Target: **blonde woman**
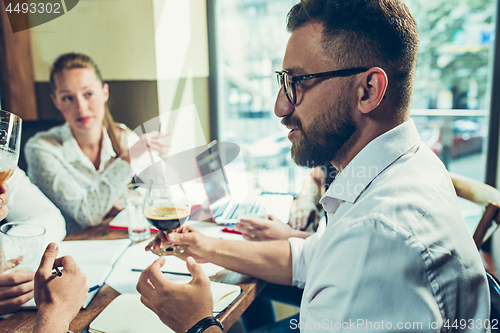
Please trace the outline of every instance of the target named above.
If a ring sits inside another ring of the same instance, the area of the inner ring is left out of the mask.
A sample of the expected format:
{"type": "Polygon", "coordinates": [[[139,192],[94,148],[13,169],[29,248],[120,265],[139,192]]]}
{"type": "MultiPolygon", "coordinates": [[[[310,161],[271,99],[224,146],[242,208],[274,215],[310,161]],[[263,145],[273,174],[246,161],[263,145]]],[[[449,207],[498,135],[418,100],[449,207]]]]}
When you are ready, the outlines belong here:
{"type": "Polygon", "coordinates": [[[139,138],[125,126],[114,122],[107,106],[109,87],[103,81],[97,65],[87,56],[82,54],[68,53],[57,58],[52,67],[50,77],[52,92],[51,97],[55,106],[62,114],[66,122],[47,131],[38,133],[27,142],[25,151],[28,167],[28,175],[32,180],[55,204],[64,213],[68,235],[84,228],[100,224],[106,215],[117,211],[118,202],[124,188],[131,180],[133,175],[131,163],[146,152],[146,145],[152,152],[163,153],[168,146],[164,142],[167,134],[151,133],[147,135],[147,142],[144,137],[139,138]]]}

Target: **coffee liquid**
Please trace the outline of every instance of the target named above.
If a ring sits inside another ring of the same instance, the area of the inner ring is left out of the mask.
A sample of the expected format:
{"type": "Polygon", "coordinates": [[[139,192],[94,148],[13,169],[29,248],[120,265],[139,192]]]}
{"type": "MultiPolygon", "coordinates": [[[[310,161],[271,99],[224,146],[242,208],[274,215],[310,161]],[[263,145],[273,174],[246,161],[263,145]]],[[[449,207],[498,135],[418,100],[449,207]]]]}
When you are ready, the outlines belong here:
{"type": "Polygon", "coordinates": [[[179,227],[185,222],[189,215],[189,211],[186,207],[181,208],[177,207],[150,207],[146,209],[144,214],[148,221],[155,227],[160,230],[171,230],[179,227]]]}

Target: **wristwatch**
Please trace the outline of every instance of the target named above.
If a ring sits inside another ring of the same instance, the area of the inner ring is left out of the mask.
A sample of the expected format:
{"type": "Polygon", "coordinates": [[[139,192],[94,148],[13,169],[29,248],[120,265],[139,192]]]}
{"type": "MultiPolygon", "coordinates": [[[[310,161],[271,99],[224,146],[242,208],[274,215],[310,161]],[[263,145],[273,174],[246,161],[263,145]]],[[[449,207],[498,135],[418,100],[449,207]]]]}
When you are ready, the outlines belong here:
{"type": "Polygon", "coordinates": [[[221,330],[223,330],[223,326],[220,322],[219,320],[212,316],[210,316],[203,319],[202,319],[198,322],[192,327],[185,332],[188,333],[201,333],[205,331],[208,328],[215,325],[219,326],[221,330]]]}

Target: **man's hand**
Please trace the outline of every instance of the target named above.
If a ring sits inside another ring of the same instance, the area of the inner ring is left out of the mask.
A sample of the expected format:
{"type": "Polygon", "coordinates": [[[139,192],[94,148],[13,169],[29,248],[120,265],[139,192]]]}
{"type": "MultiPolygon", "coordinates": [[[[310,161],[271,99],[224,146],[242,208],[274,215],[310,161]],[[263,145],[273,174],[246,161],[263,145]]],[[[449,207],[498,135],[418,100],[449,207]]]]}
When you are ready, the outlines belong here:
{"type": "Polygon", "coordinates": [[[146,252],[151,250],[156,251],[160,250],[161,244],[171,243],[181,245],[187,245],[187,250],[183,253],[176,256],[184,260],[185,260],[190,256],[194,258],[198,263],[204,263],[208,261],[207,256],[209,254],[213,251],[215,245],[214,244],[217,240],[205,236],[195,229],[189,226],[183,226],[171,232],[167,235],[161,231],[156,235],[155,239],[146,246],[146,252]]]}
{"type": "Polygon", "coordinates": [[[304,230],[310,222],[313,222],[316,226],[319,221],[319,211],[316,205],[311,201],[306,198],[302,199],[299,198],[294,204],[291,209],[289,221],[290,226],[294,229],[299,230],[304,230]]]}
{"type": "Polygon", "coordinates": [[[184,332],[190,328],[200,320],[208,316],[212,316],[213,304],[212,295],[210,287],[210,281],[201,268],[191,256],[186,259],[187,267],[193,278],[188,284],[179,284],[172,282],[165,278],[160,269],[165,262],[165,258],[161,257],[145,270],[142,273],[136,288],[141,295],[141,300],[146,306],[157,314],[164,324],[168,326],[176,332],[184,332]]]}
{"type": "Polygon", "coordinates": [[[47,248],[42,258],[39,268],[35,274],[35,299],[38,309],[38,313],[36,319],[34,332],[67,332],[71,322],[78,313],[82,305],[88,297],[88,287],[86,283],[86,277],[71,257],[67,256],[56,259],[58,251],[56,243],[50,243],[47,248]],[[62,276],[58,276],[52,273],[53,267],[63,267],[62,276]]]}
{"type": "Polygon", "coordinates": [[[242,233],[244,238],[248,240],[258,241],[265,240],[274,240],[287,239],[296,235],[296,230],[292,229],[290,225],[285,224],[281,221],[270,214],[267,219],[257,218],[241,218],[239,223],[234,227],[242,233]]]}
{"type": "Polygon", "coordinates": [[[8,203],[9,199],[7,192],[9,189],[8,185],[5,182],[0,184],[0,221],[6,218],[6,217],[8,213],[8,209],[6,205],[8,203]]]}
{"type": "Polygon", "coordinates": [[[16,273],[0,274],[0,315],[11,313],[17,311],[21,306],[23,304],[30,300],[34,295],[33,289],[34,289],[34,272],[20,272],[16,273]]]}

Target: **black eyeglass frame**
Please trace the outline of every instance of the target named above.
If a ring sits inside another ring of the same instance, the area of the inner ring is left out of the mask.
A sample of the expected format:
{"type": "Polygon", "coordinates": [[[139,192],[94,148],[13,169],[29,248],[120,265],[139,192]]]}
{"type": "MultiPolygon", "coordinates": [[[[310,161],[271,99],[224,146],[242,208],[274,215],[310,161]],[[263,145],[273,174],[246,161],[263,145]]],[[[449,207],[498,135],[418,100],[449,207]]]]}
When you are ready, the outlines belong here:
{"type": "Polygon", "coordinates": [[[369,68],[360,67],[362,68],[356,68],[344,69],[332,71],[311,74],[296,76],[290,76],[290,86],[291,90],[290,93],[287,89],[287,84],[285,83],[284,76],[285,74],[289,75],[288,70],[276,71],[278,83],[279,85],[284,87],[285,92],[289,101],[292,105],[296,104],[296,96],[295,84],[300,84],[306,80],[323,77],[345,77],[365,72],[369,70],[369,68]],[[289,96],[291,92],[292,96],[289,96]]]}

